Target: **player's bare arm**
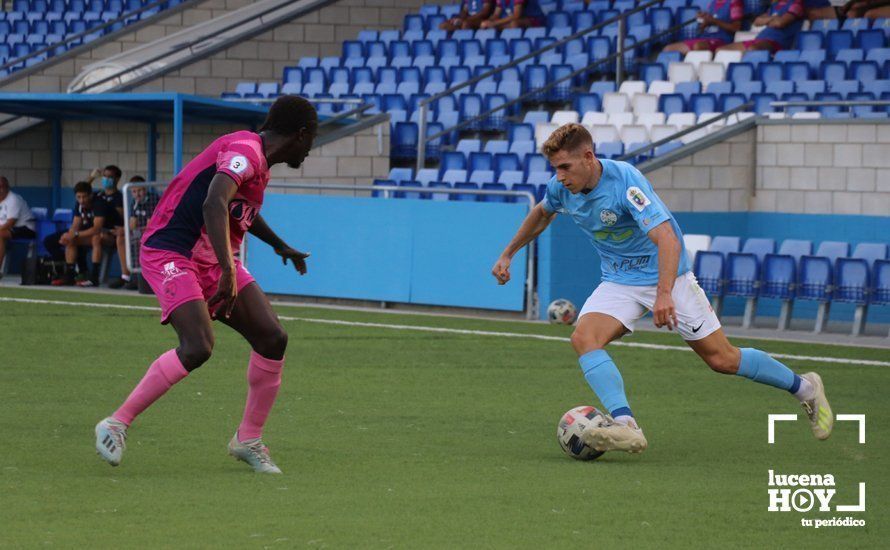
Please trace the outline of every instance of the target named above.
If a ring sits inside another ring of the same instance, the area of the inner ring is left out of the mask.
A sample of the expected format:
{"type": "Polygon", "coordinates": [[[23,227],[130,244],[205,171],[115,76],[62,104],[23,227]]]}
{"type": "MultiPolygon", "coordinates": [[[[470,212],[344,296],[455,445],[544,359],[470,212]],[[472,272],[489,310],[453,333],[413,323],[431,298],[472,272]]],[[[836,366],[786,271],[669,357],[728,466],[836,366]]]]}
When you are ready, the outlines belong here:
{"type": "Polygon", "coordinates": [[[492,274],[497,280],[500,285],[506,284],[510,279],[509,267],[513,256],[521,249],[543,232],[549,225],[557,213],[548,211],[539,203],[528,214],[515,235],[496,262],[492,269],[492,274]]]}
{"type": "Polygon", "coordinates": [[[217,291],[207,302],[213,317],[221,315],[226,318],[230,316],[235,304],[237,293],[234,258],[231,248],[229,230],[229,204],[237,192],[237,185],[231,177],[218,172],[211,181],[206,199],[203,205],[203,214],[207,233],[221,269],[221,274],[217,291]]]}
{"type": "Polygon", "coordinates": [[[666,326],[670,331],[678,325],[675,308],[672,296],[672,292],[678,268],[682,247],[669,221],[665,221],[654,228],[648,233],[649,238],[658,246],[658,262],[659,274],[656,299],[653,310],[654,325],[659,328],[666,326]]]}
{"type": "Polygon", "coordinates": [[[289,246],[271,229],[262,216],[258,214],[254,220],[248,232],[255,236],[273,248],[276,254],[282,258],[283,264],[287,265],[287,260],[291,260],[297,272],[303,275],[307,272],[306,262],[305,261],[310,255],[310,253],[304,253],[289,246]]]}

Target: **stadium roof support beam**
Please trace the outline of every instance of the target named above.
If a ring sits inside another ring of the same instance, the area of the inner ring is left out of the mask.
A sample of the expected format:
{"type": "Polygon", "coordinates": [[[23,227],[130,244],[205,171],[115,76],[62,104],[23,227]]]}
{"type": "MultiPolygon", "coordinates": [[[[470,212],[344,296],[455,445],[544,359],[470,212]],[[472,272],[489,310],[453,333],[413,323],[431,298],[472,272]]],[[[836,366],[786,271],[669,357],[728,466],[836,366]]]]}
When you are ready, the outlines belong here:
{"type": "Polygon", "coordinates": [[[147,124],[148,179],[153,182],[157,177],[157,123],[172,123],[173,141],[173,173],[179,172],[183,166],[184,144],[184,128],[186,123],[237,124],[256,128],[265,118],[269,106],[231,102],[216,99],[176,93],[154,93],[64,94],[0,93],[0,112],[43,119],[52,123],[51,164],[52,204],[54,208],[60,207],[61,195],[62,152],[62,125],[65,120],[120,120],[147,124]]]}

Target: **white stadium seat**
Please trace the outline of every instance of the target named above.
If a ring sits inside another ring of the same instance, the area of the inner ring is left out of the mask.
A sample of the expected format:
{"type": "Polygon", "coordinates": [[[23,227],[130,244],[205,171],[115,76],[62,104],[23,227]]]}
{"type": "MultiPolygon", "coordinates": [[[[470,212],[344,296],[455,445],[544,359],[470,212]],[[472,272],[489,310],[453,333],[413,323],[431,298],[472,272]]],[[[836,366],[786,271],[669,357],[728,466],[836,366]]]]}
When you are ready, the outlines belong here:
{"type": "Polygon", "coordinates": [[[629,99],[626,94],[613,92],[604,94],[603,101],[603,112],[607,113],[624,112],[629,111],[629,99]]]}
{"type": "Polygon", "coordinates": [[[585,126],[591,126],[597,124],[606,124],[608,121],[608,115],[603,112],[593,111],[589,111],[584,114],[581,123],[585,126]]]}
{"type": "Polygon", "coordinates": [[[700,65],[698,70],[699,78],[703,88],[713,82],[721,82],[725,80],[726,69],[723,64],[714,62],[705,62],[700,65]]]}
{"type": "Polygon", "coordinates": [[[653,125],[661,125],[665,124],[666,116],[664,112],[659,112],[655,113],[645,113],[641,114],[636,117],[636,123],[645,126],[650,132],[653,125]]]}
{"type": "Polygon", "coordinates": [[[554,112],[552,117],[550,121],[551,124],[556,124],[560,126],[571,123],[579,123],[579,115],[576,111],[564,110],[554,112]]]}
{"type": "Polygon", "coordinates": [[[669,81],[676,83],[681,82],[696,81],[698,80],[698,76],[694,66],[690,63],[678,62],[669,63],[668,71],[669,81]]]}
{"type": "MultiPolygon", "coordinates": [[[[726,125],[726,118],[722,118],[710,124],[706,128],[708,133],[716,131],[722,128],[726,125]]],[[[709,112],[699,114],[697,119],[697,123],[700,124],[708,120],[720,115],[722,113],[709,112]]]]}
{"type": "Polygon", "coordinates": [[[550,136],[560,125],[549,123],[538,123],[535,127],[535,135],[536,145],[538,150],[550,136]]]}
{"type": "Polygon", "coordinates": [[[680,112],[671,114],[667,119],[667,124],[676,126],[681,129],[695,125],[696,121],[696,117],[695,113],[680,112]]]}
{"type": "Polygon", "coordinates": [[[653,113],[658,111],[658,96],[653,94],[642,94],[642,93],[634,96],[632,100],[632,105],[634,114],[639,115],[645,113],[653,113]]]}
{"type": "Polygon", "coordinates": [[[674,93],[675,89],[675,83],[668,81],[657,80],[651,82],[649,88],[648,93],[658,96],[665,94],[674,93]]]}
{"type": "Polygon", "coordinates": [[[687,53],[684,59],[684,62],[693,65],[697,72],[701,63],[712,61],[713,55],[709,50],[694,50],[687,53]]]}
{"type": "Polygon", "coordinates": [[[822,115],[818,112],[799,112],[792,114],[792,119],[820,119],[822,115]]]}
{"type": "Polygon", "coordinates": [[[690,262],[694,262],[695,256],[698,251],[708,251],[711,243],[711,237],[707,235],[691,234],[684,234],[684,243],[690,262]]]}
{"type": "Polygon", "coordinates": [[[654,125],[650,128],[650,141],[655,142],[660,141],[678,132],[677,126],[662,124],[654,125]]]}
{"type": "Polygon", "coordinates": [[[634,124],[635,117],[633,113],[629,112],[625,112],[621,113],[613,113],[608,115],[608,123],[616,127],[620,131],[621,127],[627,125],[634,124]]]}
{"type": "Polygon", "coordinates": [[[618,90],[618,92],[626,94],[631,100],[635,94],[644,93],[646,92],[646,83],[643,81],[627,80],[622,82],[618,90]]]}
{"type": "Polygon", "coordinates": [[[591,133],[594,143],[598,145],[602,143],[621,141],[617,129],[612,124],[607,124],[603,125],[595,125],[590,128],[591,133]]]}
{"type": "Polygon", "coordinates": [[[632,143],[649,142],[649,134],[647,128],[642,125],[625,125],[620,130],[621,141],[628,144],[632,143]]]}
{"type": "Polygon", "coordinates": [[[724,65],[726,69],[730,63],[741,62],[743,54],[741,51],[722,50],[717,52],[714,58],[714,62],[718,62],[724,65]]]}

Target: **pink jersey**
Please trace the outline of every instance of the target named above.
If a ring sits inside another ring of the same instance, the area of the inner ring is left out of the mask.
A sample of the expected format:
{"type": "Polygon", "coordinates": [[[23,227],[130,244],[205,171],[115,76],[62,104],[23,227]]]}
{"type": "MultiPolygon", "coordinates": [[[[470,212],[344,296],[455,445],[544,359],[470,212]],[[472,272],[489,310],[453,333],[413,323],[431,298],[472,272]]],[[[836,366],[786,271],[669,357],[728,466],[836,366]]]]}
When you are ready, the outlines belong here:
{"type": "Polygon", "coordinates": [[[248,131],[240,131],[220,137],[184,167],[168,186],[156,208],[142,240],[142,245],[156,249],[173,251],[202,264],[218,264],[217,259],[206,231],[203,214],[203,204],[207,196],[211,180],[217,172],[230,176],[239,187],[229,206],[229,226],[232,251],[237,252],[245,235],[263,204],[264,192],[269,180],[269,169],[264,155],[262,138],[258,134],[248,131]]]}

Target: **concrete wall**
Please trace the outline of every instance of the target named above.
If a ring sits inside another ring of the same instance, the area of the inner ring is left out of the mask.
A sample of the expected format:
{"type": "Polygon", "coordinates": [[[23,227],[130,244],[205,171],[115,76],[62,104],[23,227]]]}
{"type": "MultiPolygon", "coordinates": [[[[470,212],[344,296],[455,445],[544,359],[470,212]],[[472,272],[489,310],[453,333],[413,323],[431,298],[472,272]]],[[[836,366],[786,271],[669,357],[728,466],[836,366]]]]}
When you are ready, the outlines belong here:
{"type": "Polygon", "coordinates": [[[890,124],[825,122],[821,123],[764,121],[749,131],[706,148],[647,174],[670,209],[679,212],[772,212],[814,214],[890,215],[890,124]]]}
{"type": "Polygon", "coordinates": [[[260,81],[281,81],[284,67],[297,64],[301,57],[339,56],[342,52],[342,41],[355,39],[361,30],[401,29],[405,14],[416,13],[421,5],[452,2],[429,0],[342,0],[305,15],[256,37],[168,74],[156,81],[140,87],[139,91],[176,91],[193,94],[215,96],[225,91],[233,91],[238,82],[247,80],[260,81]]]}

